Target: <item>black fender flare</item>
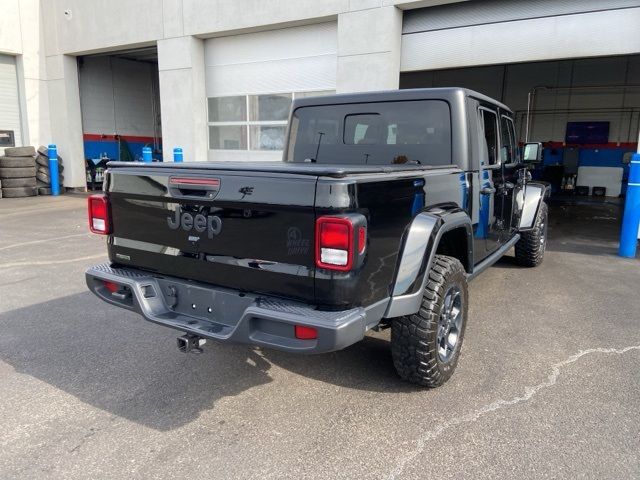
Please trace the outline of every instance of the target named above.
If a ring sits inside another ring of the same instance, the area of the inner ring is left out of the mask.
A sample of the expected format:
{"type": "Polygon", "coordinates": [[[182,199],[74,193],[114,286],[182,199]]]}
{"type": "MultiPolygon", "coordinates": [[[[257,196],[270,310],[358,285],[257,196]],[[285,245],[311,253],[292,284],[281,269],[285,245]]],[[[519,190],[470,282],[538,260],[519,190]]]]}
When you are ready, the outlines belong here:
{"type": "Polygon", "coordinates": [[[442,236],[447,232],[457,228],[465,228],[467,243],[467,270],[473,269],[473,233],[471,220],[466,211],[456,207],[448,209],[437,208],[418,214],[413,220],[405,233],[391,292],[391,297],[384,318],[390,318],[413,314],[419,310],[422,299],[422,293],[428,277],[427,273],[431,267],[442,236]]]}

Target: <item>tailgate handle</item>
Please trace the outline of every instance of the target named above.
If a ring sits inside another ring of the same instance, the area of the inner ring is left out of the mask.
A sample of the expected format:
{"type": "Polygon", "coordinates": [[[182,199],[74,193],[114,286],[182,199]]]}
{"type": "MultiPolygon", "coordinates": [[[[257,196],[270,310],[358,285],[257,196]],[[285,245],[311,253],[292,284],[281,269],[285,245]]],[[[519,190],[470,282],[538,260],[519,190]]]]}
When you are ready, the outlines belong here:
{"type": "Polygon", "coordinates": [[[171,177],[169,181],[169,191],[173,197],[184,197],[207,198],[211,199],[215,197],[219,191],[220,187],[220,179],[216,178],[181,177],[180,177],[171,177]]]}

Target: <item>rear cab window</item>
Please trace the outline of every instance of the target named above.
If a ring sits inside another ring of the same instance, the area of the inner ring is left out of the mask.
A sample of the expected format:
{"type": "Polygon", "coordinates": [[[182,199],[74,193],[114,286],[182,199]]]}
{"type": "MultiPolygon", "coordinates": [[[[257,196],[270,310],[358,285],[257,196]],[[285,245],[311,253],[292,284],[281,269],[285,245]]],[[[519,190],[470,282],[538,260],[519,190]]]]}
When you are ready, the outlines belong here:
{"type": "Polygon", "coordinates": [[[401,164],[448,165],[452,164],[451,141],[451,115],[448,103],[442,100],[413,100],[407,101],[308,106],[297,108],[292,115],[287,162],[311,162],[329,164],[359,164],[384,165],[401,164]]]}

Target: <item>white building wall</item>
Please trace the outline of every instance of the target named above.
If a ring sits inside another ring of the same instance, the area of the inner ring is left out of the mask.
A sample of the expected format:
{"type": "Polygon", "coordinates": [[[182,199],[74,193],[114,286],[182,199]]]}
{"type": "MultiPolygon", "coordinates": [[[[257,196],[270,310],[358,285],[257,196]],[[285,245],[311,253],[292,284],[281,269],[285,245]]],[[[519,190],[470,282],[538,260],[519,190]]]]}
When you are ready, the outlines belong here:
{"type": "Polygon", "coordinates": [[[383,7],[367,9],[343,13],[338,16],[338,75],[337,79],[338,89],[340,93],[350,92],[398,89],[401,45],[402,17],[402,11],[392,6],[383,7]]]}
{"type": "Polygon", "coordinates": [[[158,41],[159,77],[164,162],[172,160],[172,149],[178,146],[182,148],[185,161],[205,161],[208,156],[205,87],[204,42],[199,38],[184,36],[158,41]]]}
{"type": "Polygon", "coordinates": [[[1,4],[2,10],[0,17],[0,53],[6,53],[15,55],[22,53],[22,44],[20,18],[20,9],[19,0],[3,0],[1,4]]]}
{"type": "Polygon", "coordinates": [[[58,153],[64,159],[65,173],[64,187],[86,188],[86,174],[84,156],[77,62],[76,57],[65,55],[47,56],[47,88],[49,96],[49,100],[51,123],[51,143],[55,143],[58,147],[58,153]]]}
{"type": "Polygon", "coordinates": [[[20,108],[20,139],[22,143],[38,145],[49,141],[51,134],[47,85],[45,47],[45,41],[43,32],[41,4],[39,0],[2,0],[1,4],[0,27],[0,54],[12,55],[15,63],[18,88],[18,100],[20,108]]]}

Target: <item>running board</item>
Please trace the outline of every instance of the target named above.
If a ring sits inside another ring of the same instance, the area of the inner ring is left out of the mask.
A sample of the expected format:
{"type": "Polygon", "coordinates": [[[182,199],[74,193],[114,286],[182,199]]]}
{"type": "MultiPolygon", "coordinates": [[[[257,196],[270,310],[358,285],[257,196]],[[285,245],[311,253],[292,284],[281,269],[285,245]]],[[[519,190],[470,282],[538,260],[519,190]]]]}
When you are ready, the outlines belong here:
{"type": "Polygon", "coordinates": [[[496,251],[475,266],[473,272],[467,276],[467,281],[469,282],[475,278],[478,275],[498,261],[507,251],[515,245],[520,238],[520,234],[517,234],[505,244],[496,251]]]}

